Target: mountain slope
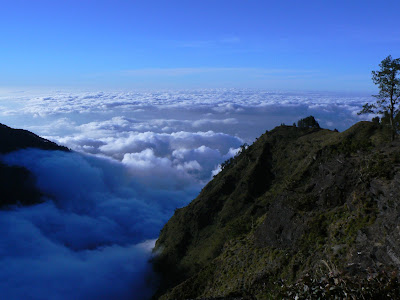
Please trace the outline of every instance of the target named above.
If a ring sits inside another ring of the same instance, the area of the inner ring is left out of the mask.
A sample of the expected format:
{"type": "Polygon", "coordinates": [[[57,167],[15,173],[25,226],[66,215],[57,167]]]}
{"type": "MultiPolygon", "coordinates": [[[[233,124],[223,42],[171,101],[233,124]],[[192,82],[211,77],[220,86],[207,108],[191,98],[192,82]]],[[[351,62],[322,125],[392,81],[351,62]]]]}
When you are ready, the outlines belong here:
{"type": "MultiPolygon", "coordinates": [[[[0,201],[0,207],[17,204],[29,205],[39,202],[42,195],[35,187],[35,177],[27,169],[20,167],[12,166],[8,166],[0,162],[0,190],[1,194],[0,201]]],[[[55,143],[40,137],[28,131],[20,129],[14,129],[0,123],[0,154],[5,154],[14,151],[29,148],[37,148],[45,150],[52,150],[69,151],[69,149],[63,146],[59,146],[55,143]]]]}
{"type": "Polygon", "coordinates": [[[387,144],[387,132],[379,125],[369,122],[361,122],[342,133],[321,129],[302,129],[290,126],[281,126],[263,135],[252,145],[238,156],[202,190],[199,196],[186,207],[178,210],[162,230],[156,245],[155,269],[162,275],[162,284],[156,297],[163,299],[188,299],[210,297],[246,296],[261,299],[272,297],[278,293],[276,282],[283,279],[288,283],[294,282],[308,272],[314,276],[328,267],[343,270],[353,276],[362,276],[368,267],[379,269],[383,268],[400,267],[400,235],[397,231],[400,193],[399,185],[400,149],[398,142],[387,144]]]}

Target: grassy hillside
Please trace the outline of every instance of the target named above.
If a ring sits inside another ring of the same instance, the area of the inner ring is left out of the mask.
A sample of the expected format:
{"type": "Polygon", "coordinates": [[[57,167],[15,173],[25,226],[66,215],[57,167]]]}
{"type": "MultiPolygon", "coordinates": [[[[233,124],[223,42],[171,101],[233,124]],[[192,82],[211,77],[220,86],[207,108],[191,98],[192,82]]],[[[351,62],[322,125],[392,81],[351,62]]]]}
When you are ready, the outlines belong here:
{"type": "Polygon", "coordinates": [[[397,230],[400,194],[400,149],[398,140],[390,144],[388,132],[379,125],[369,122],[361,122],[342,133],[316,128],[302,129],[290,126],[281,126],[264,134],[252,145],[238,156],[217,175],[187,207],[178,210],[162,230],[156,245],[157,256],[154,262],[155,269],[162,275],[162,284],[155,298],[166,299],[184,299],[226,297],[248,297],[252,299],[267,299],[276,297],[305,276],[314,280],[328,274],[345,274],[355,281],[366,282],[367,270],[395,269],[400,267],[400,235],[397,230]]]}

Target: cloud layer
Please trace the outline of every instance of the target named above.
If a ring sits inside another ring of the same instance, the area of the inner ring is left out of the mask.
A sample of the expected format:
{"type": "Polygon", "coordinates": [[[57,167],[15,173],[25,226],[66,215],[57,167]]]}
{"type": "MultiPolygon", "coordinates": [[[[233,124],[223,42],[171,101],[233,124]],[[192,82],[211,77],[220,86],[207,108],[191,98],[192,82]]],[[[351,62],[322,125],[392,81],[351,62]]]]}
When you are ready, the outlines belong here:
{"type": "MultiPolygon", "coordinates": [[[[235,139],[249,143],[264,132],[282,123],[291,124],[301,118],[311,115],[315,116],[322,127],[343,130],[365,117],[356,116],[363,104],[374,100],[369,95],[305,92],[279,92],[225,89],[211,90],[127,92],[77,92],[57,91],[41,92],[24,91],[0,93],[0,118],[8,125],[27,129],[78,151],[107,155],[121,160],[126,152],[132,151],[136,153],[151,148],[157,156],[166,157],[166,146],[171,148],[168,155],[171,156],[180,134],[195,140],[213,131],[215,143],[232,143],[229,147],[238,147],[235,139]],[[119,146],[122,152],[115,152],[119,146]]],[[[196,146],[206,146],[216,149],[206,144],[196,146]]],[[[190,145],[183,146],[191,149],[190,145]]]]}
{"type": "MultiPolygon", "coordinates": [[[[48,121],[59,122],[63,118],[69,126],[64,131],[70,130],[77,125],[82,125],[94,121],[104,121],[123,116],[131,120],[130,127],[142,132],[144,131],[179,130],[190,131],[195,127],[196,129],[223,126],[220,128],[235,127],[235,129],[249,125],[259,127],[260,115],[265,117],[263,125],[267,129],[280,124],[274,120],[268,121],[268,117],[279,117],[282,122],[296,121],[298,117],[303,117],[308,114],[316,115],[324,123],[331,121],[341,129],[358,119],[355,114],[363,104],[372,100],[369,95],[305,92],[281,92],[223,89],[207,90],[144,92],[62,92],[58,91],[6,93],[0,94],[0,115],[7,117],[25,116],[25,122],[33,123],[28,125],[37,126],[38,131],[45,131],[48,121]],[[41,118],[47,122],[40,122],[41,118]],[[347,123],[342,125],[343,119],[347,123]],[[34,118],[35,122],[29,119],[34,118]]],[[[62,131],[62,125],[59,129],[53,127],[51,131],[62,131]]],[[[119,124],[125,126],[128,124],[119,124]]]]}
{"type": "MultiPolygon", "coordinates": [[[[141,153],[144,157],[133,160],[128,159],[127,163],[94,156],[54,151],[30,150],[22,150],[3,157],[3,161],[11,165],[24,165],[37,176],[37,185],[48,197],[44,203],[30,207],[14,208],[0,212],[0,220],[2,232],[0,239],[0,290],[7,299],[105,299],[143,299],[151,294],[151,269],[147,262],[149,258],[154,239],[175,208],[185,204],[196,195],[200,186],[183,171],[180,178],[168,176],[171,168],[168,162],[163,163],[155,161],[153,166],[148,162],[155,157],[150,153],[141,153]],[[152,172],[152,168],[161,169],[159,174],[152,172]]],[[[189,164],[183,166],[190,170],[198,168],[189,164]]]]}

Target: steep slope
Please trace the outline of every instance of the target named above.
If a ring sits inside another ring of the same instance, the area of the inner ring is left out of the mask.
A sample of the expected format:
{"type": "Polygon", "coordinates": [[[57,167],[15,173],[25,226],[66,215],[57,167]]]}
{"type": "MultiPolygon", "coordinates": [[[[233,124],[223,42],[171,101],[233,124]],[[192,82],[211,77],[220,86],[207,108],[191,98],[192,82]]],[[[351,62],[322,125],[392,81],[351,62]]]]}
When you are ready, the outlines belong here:
{"type": "MultiPolygon", "coordinates": [[[[39,202],[42,195],[35,187],[35,180],[32,174],[25,168],[12,166],[8,166],[0,162],[0,190],[1,194],[0,201],[0,207],[3,207],[7,205],[20,204],[27,205],[39,202]]],[[[69,149],[65,147],[59,146],[55,143],[40,137],[28,131],[20,129],[13,129],[0,123],[0,154],[5,154],[14,151],[27,148],[37,148],[45,150],[52,150],[69,151],[69,149]]]]}
{"type": "Polygon", "coordinates": [[[199,196],[186,207],[178,210],[162,230],[156,245],[157,257],[154,262],[155,268],[163,276],[162,284],[156,298],[167,299],[187,299],[211,297],[243,296],[260,299],[271,297],[280,293],[277,281],[294,282],[308,272],[314,276],[333,269],[343,270],[352,276],[363,277],[368,267],[378,270],[383,268],[400,267],[400,235],[397,229],[399,224],[400,174],[400,148],[398,142],[388,144],[388,133],[379,125],[368,122],[361,122],[342,133],[321,129],[302,129],[290,126],[281,126],[263,135],[252,145],[238,156],[202,190],[199,196]]]}

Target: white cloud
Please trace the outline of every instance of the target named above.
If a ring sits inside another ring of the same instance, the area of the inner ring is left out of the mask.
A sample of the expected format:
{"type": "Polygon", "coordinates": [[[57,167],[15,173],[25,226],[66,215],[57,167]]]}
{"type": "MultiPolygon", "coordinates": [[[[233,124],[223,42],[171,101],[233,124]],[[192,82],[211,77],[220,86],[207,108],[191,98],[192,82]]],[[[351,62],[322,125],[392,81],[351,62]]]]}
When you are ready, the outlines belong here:
{"type": "Polygon", "coordinates": [[[223,120],[215,119],[201,119],[193,122],[192,125],[194,127],[199,127],[208,125],[213,124],[233,125],[234,125],[238,123],[237,119],[233,118],[228,118],[226,119],[221,119],[223,120]]]}
{"type": "MultiPolygon", "coordinates": [[[[153,121],[160,120],[169,121],[164,117],[168,116],[170,121],[200,121],[208,113],[216,112],[231,113],[229,117],[224,119],[236,118],[236,114],[251,112],[255,109],[259,109],[276,106],[291,109],[301,106],[311,110],[323,106],[329,107],[333,106],[340,107],[343,112],[354,109],[359,110],[362,105],[371,100],[371,96],[361,95],[343,95],[335,93],[279,92],[226,89],[210,89],[206,90],[200,90],[148,92],[65,92],[53,92],[31,95],[27,92],[14,95],[0,96],[0,116],[23,116],[27,117],[38,116],[37,124],[41,118],[47,118],[53,115],[59,116],[59,118],[68,118],[82,124],[82,116],[91,122],[105,121],[114,118],[126,118],[122,125],[127,126],[134,121],[150,126],[155,124],[148,117],[157,116],[153,121]],[[196,119],[192,119],[191,111],[198,112],[196,119]]],[[[273,72],[282,72],[282,70],[269,70],[273,72]]]]}

